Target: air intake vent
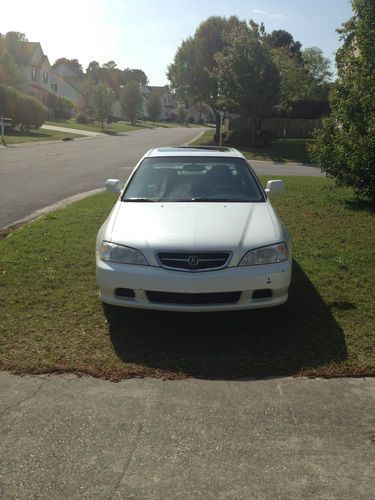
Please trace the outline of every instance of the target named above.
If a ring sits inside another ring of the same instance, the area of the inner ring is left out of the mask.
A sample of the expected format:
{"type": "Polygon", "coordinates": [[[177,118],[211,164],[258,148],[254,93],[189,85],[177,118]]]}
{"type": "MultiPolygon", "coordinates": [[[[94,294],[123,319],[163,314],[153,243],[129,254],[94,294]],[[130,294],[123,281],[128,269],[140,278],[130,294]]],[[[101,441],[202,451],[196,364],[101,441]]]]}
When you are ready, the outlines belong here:
{"type": "Polygon", "coordinates": [[[146,291],[146,296],[150,302],[159,303],[174,304],[197,305],[229,304],[238,302],[242,292],[227,292],[205,293],[178,293],[168,292],[146,291]]]}

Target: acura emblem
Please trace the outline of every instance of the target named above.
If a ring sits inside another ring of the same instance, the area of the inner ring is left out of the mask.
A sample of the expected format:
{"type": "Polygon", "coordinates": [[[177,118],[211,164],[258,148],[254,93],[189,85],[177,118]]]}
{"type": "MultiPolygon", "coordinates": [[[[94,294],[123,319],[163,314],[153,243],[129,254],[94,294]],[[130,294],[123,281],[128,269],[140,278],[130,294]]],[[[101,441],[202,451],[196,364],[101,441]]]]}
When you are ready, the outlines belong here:
{"type": "Polygon", "coordinates": [[[193,256],[189,256],[188,260],[188,264],[192,267],[196,267],[199,263],[199,260],[197,256],[191,255],[193,256]]]}

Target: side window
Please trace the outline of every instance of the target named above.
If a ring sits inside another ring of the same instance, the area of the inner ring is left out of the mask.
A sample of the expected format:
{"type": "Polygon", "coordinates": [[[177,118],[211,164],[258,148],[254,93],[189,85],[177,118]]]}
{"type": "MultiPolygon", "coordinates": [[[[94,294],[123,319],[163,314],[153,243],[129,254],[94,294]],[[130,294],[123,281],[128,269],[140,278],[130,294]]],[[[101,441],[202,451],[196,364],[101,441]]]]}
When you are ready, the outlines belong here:
{"type": "Polygon", "coordinates": [[[31,78],[33,82],[35,82],[37,78],[36,71],[36,69],[34,68],[32,68],[31,73],[31,78]]]}

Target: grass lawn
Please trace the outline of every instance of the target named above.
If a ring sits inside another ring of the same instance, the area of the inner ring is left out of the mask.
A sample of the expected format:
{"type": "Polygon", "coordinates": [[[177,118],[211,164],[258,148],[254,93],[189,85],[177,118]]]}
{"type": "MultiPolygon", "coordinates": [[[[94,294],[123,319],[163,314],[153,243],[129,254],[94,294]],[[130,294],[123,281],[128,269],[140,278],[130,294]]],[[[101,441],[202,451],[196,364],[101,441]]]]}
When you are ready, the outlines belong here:
{"type": "Polygon", "coordinates": [[[49,130],[42,130],[40,129],[36,131],[24,132],[18,131],[14,132],[10,135],[5,135],[5,141],[7,145],[9,145],[27,142],[33,142],[53,140],[60,140],[67,139],[82,138],[82,135],[60,132],[49,130]]]}
{"type": "MultiPolygon", "coordinates": [[[[255,148],[244,147],[238,148],[248,160],[267,160],[277,162],[287,162],[308,163],[312,163],[305,145],[313,143],[313,140],[307,139],[278,139],[273,142],[272,147],[264,148],[253,147],[255,148]]],[[[192,143],[194,145],[213,145],[214,130],[207,130],[202,136],[192,143]]]]}
{"type": "Polygon", "coordinates": [[[325,178],[307,178],[285,177],[286,192],[274,197],[274,204],[294,239],[294,271],[289,303],[281,308],[231,313],[187,314],[124,310],[105,313],[97,297],[94,269],[94,245],[97,231],[115,201],[114,197],[104,192],[49,215],[10,234],[0,241],[0,368],[18,373],[40,373],[72,371],[117,380],[131,376],[230,378],[275,375],[339,376],[375,375],[375,296],[373,292],[375,277],[375,247],[374,214],[368,205],[356,202],[350,189],[334,187],[333,182],[325,178]]]}

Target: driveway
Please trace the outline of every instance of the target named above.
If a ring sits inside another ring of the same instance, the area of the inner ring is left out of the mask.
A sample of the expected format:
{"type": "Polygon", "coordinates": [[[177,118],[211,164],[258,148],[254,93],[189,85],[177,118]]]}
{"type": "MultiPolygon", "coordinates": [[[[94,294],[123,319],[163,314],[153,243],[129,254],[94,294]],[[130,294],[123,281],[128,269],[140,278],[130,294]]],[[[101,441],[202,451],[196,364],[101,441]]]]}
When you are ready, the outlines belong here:
{"type": "Polygon", "coordinates": [[[288,378],[242,381],[213,381],[201,380],[165,381],[153,379],[127,380],[117,383],[72,376],[19,377],[0,373],[0,496],[4,499],[64,499],[68,498],[123,499],[335,499],[375,499],[374,471],[375,467],[375,379],[301,380],[288,378]]]}

